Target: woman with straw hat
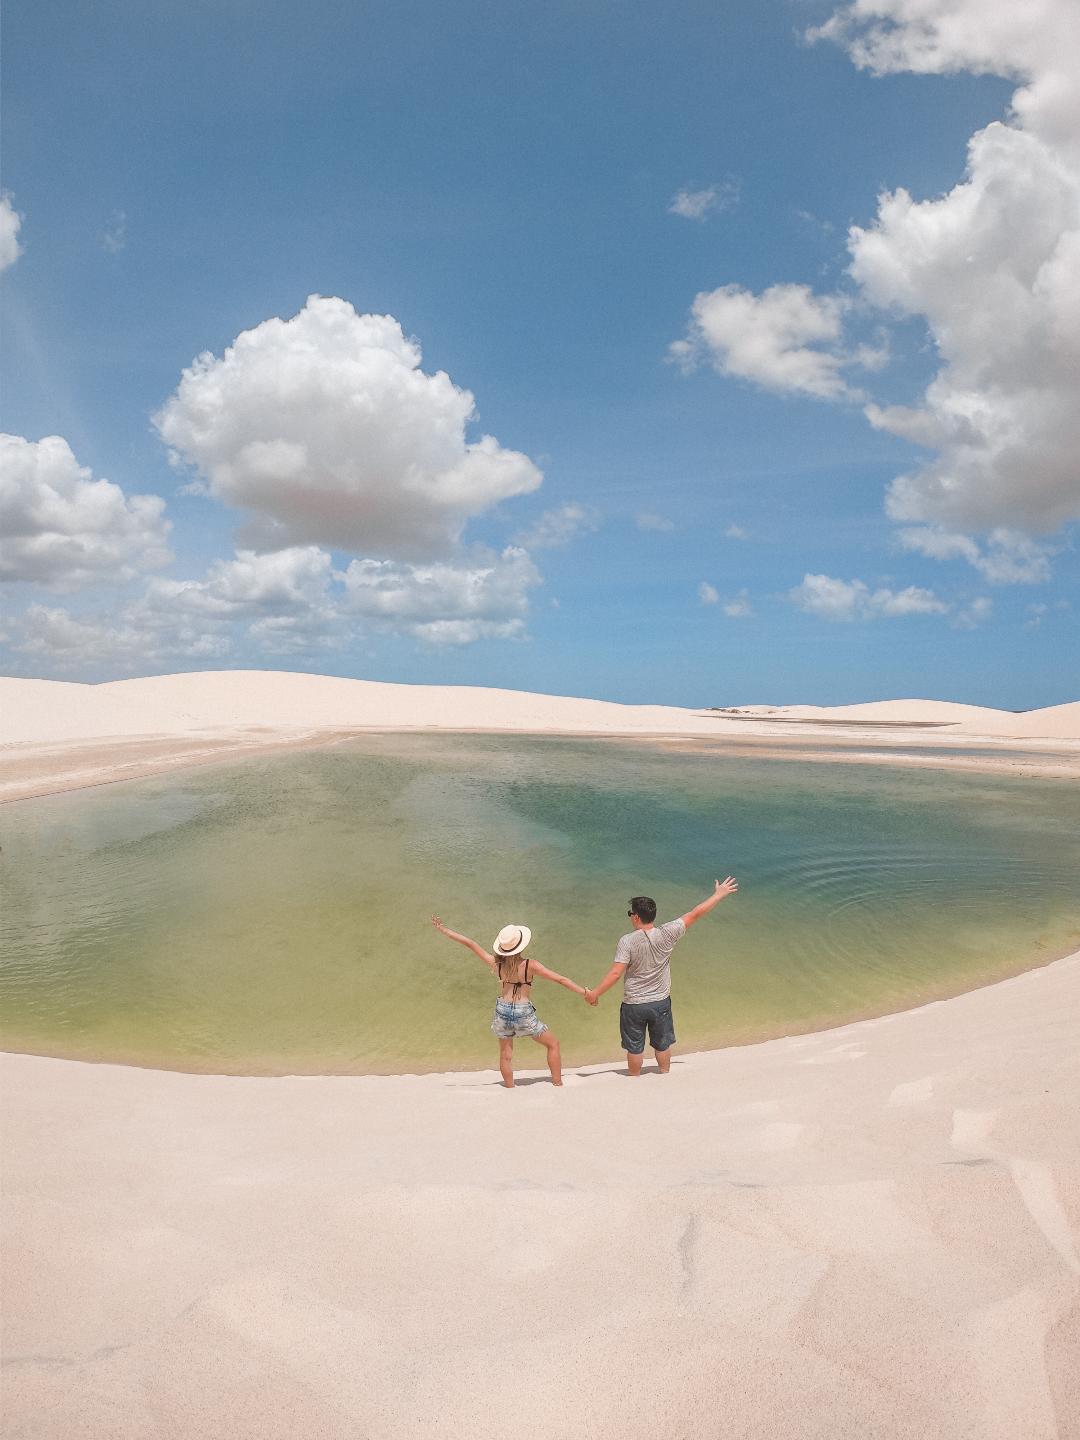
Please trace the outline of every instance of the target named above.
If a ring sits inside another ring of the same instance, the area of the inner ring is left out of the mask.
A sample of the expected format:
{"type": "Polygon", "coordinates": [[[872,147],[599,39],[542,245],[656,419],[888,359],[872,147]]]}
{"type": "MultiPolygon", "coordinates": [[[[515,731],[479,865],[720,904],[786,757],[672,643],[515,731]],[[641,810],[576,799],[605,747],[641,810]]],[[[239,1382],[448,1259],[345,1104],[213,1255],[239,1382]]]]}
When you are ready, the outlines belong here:
{"type": "Polygon", "coordinates": [[[502,990],[496,1003],[491,1028],[499,1040],[499,1068],[506,1088],[514,1088],[513,1057],[513,1040],[519,1036],[531,1037],[546,1048],[548,1064],[554,1086],[562,1086],[560,1045],[558,1039],[538,1016],[530,997],[533,980],[538,977],[553,981],[583,997],[587,994],[585,988],[525,956],[524,951],[531,942],[532,933],[528,926],[509,924],[503,927],[494,941],[492,952],[486,951],[475,941],[446,927],[438,916],[432,916],[432,923],[442,934],[472,950],[498,978],[502,990]]]}

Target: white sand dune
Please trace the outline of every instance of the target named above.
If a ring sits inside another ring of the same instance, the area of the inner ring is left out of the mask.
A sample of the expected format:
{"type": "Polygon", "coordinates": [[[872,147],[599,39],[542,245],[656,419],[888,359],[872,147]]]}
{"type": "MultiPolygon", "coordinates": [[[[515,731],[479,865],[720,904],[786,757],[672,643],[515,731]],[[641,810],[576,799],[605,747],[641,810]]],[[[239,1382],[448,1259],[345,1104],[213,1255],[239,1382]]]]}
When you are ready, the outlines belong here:
{"type": "MultiPolygon", "coordinates": [[[[322,1440],[547,1435],[562,1440],[740,1437],[744,1440],[1066,1440],[1080,1433],[1080,1086],[1075,1041],[1080,955],[922,1010],[759,1046],[678,1059],[669,1077],[628,1080],[612,1066],[571,1071],[562,1093],[543,1082],[503,1092],[494,1072],[433,1076],[248,1079],[167,1074],[20,1056],[5,1057],[6,1433],[41,1440],[322,1440]]],[[[597,1014],[617,1045],[614,1006],[597,1014]]]]}
{"type": "Polygon", "coordinates": [[[823,747],[840,746],[829,756],[855,763],[880,763],[884,747],[893,763],[1007,770],[1022,774],[1075,778],[1080,774],[1080,702],[1019,714],[935,701],[892,701],[835,708],[747,706],[735,712],[610,702],[476,687],[401,685],[290,672],[216,671],[152,677],[94,685],[0,677],[0,802],[164,772],[261,750],[329,743],[367,729],[487,730],[539,734],[591,734],[771,748],[772,755],[821,761],[823,747]],[[852,746],[874,746],[862,754],[852,746]]]}
{"type": "Polygon", "coordinates": [[[0,745],[56,743],[104,738],[237,731],[285,731],[401,727],[473,728],[584,733],[697,735],[784,734],[805,720],[874,726],[942,725],[950,727],[948,735],[1080,740],[1080,702],[1019,714],[939,701],[903,700],[827,708],[809,706],[745,707],[754,719],[663,705],[625,705],[595,700],[475,687],[405,685],[274,671],[212,671],[153,677],[94,685],[19,679],[0,679],[0,745]]]}

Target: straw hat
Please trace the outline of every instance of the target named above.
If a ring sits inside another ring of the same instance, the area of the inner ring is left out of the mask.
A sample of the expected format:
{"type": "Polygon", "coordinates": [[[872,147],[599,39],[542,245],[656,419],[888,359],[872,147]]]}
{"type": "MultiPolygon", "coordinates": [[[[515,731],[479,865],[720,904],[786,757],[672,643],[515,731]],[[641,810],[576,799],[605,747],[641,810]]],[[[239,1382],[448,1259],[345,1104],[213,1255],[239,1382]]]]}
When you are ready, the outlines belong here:
{"type": "Polygon", "coordinates": [[[521,953],[530,942],[532,937],[532,932],[528,927],[510,924],[502,928],[494,941],[493,950],[496,956],[509,957],[521,953]]]}

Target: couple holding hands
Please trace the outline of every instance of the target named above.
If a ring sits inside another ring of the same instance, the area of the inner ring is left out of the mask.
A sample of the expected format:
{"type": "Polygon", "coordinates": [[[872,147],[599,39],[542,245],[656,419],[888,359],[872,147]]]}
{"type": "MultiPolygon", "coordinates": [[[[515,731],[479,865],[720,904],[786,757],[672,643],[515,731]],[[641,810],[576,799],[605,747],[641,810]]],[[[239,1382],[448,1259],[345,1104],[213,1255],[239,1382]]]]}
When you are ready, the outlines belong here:
{"type": "Polygon", "coordinates": [[[545,1047],[553,1085],[562,1085],[560,1045],[558,1039],[538,1016],[531,999],[531,986],[536,978],[548,979],[577,993],[591,1006],[620,979],[624,982],[624,996],[620,1011],[621,1040],[630,1076],[641,1075],[646,1032],[661,1074],[668,1072],[675,1038],[670,996],[670,955],[686,930],[739,888],[731,876],[716,883],[712,894],[681,917],[656,926],[656,901],[644,896],[632,897],[627,914],[634,928],[619,940],[610,970],[591,991],[523,954],[533,937],[529,927],[511,924],[503,927],[489,952],[472,939],[447,928],[436,915],[431,921],[442,934],[472,950],[497,978],[501,988],[491,1027],[499,1041],[499,1066],[505,1087],[514,1087],[513,1046],[515,1037],[531,1037],[545,1047]]]}

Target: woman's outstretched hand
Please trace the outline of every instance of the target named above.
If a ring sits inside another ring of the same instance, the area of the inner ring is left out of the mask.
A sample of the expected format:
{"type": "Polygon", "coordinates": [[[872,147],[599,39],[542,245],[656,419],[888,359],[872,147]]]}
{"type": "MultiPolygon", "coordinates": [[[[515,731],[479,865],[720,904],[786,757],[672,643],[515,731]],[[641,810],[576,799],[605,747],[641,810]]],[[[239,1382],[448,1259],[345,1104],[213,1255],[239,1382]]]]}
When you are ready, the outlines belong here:
{"type": "Polygon", "coordinates": [[[444,924],[437,915],[432,915],[431,920],[434,927],[442,933],[446,933],[446,928],[444,924]]]}

